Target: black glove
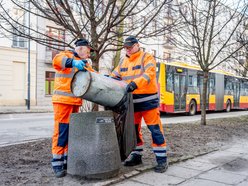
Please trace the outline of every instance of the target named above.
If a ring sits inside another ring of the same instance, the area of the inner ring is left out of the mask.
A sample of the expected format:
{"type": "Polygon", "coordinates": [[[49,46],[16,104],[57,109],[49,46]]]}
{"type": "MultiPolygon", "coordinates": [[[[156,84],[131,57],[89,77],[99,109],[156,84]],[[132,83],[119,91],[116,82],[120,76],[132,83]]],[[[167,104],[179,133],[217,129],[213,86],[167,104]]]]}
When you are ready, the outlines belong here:
{"type": "Polygon", "coordinates": [[[111,77],[111,78],[116,80],[121,81],[121,78],[119,77],[111,77]]]}
{"type": "Polygon", "coordinates": [[[133,81],[129,83],[126,88],[126,92],[132,92],[136,89],[138,88],[135,82],[133,82],[133,81]]]}

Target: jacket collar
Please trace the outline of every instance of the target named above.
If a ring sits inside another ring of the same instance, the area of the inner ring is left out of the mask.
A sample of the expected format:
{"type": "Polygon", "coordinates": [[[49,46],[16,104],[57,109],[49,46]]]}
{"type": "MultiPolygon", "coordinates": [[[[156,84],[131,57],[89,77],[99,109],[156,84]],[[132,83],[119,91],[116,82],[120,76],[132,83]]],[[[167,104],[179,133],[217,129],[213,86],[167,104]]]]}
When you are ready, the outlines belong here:
{"type": "Polygon", "coordinates": [[[141,55],[142,51],[140,49],[139,51],[135,53],[130,56],[127,56],[130,61],[134,61],[135,60],[141,55]]]}
{"type": "Polygon", "coordinates": [[[80,58],[76,52],[75,50],[70,50],[73,54],[74,56],[80,58]]]}

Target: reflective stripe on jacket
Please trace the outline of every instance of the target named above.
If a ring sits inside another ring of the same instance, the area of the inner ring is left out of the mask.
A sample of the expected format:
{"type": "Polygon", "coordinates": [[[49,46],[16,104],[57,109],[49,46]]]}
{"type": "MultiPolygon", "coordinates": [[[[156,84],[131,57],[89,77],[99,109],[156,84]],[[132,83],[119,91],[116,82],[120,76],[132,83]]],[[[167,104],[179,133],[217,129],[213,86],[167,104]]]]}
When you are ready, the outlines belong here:
{"type": "Polygon", "coordinates": [[[140,51],[128,57],[125,57],[124,60],[119,63],[119,64],[112,73],[112,76],[120,78],[128,83],[132,82],[131,81],[135,82],[138,88],[133,92],[134,110],[135,112],[140,111],[151,110],[149,109],[157,108],[159,103],[158,95],[157,94],[158,90],[156,78],[156,62],[152,55],[140,51]]]}
{"type": "Polygon", "coordinates": [[[56,55],[53,60],[53,66],[56,70],[54,85],[54,92],[52,98],[52,102],[55,103],[59,103],[75,105],[82,105],[82,101],[81,98],[78,98],[73,95],[70,89],[70,85],[72,80],[72,78],[76,71],[79,71],[75,68],[66,68],[66,61],[69,59],[75,59],[80,60],[80,58],[79,57],[75,57],[73,51],[63,51],[56,55]]]}

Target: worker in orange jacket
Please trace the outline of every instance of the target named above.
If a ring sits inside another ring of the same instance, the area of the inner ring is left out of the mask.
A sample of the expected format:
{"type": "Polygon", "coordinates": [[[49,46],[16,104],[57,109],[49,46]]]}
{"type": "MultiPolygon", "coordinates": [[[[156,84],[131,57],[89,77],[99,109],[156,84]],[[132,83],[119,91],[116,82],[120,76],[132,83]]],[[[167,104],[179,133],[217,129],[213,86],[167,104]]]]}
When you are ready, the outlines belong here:
{"type": "Polygon", "coordinates": [[[67,163],[68,141],[69,119],[71,113],[75,113],[79,111],[79,107],[83,104],[81,98],[75,97],[70,90],[70,86],[72,78],[76,71],[81,70],[85,70],[84,66],[92,70],[86,59],[90,57],[90,53],[91,49],[89,42],[85,39],[78,39],[75,43],[75,50],[69,51],[71,50],[63,51],[56,55],[53,60],[53,66],[56,70],[54,86],[54,92],[52,98],[53,105],[54,109],[54,119],[55,123],[54,127],[54,131],[52,139],[52,153],[53,157],[52,162],[52,166],[56,177],[62,177],[66,175],[67,163]]]}
{"type": "Polygon", "coordinates": [[[124,43],[124,47],[126,51],[126,56],[119,64],[114,70],[111,75],[116,78],[120,78],[128,83],[126,90],[128,92],[133,92],[134,114],[134,121],[136,130],[137,138],[137,146],[131,153],[124,163],[125,166],[132,166],[137,165],[142,163],[142,158],[143,144],[144,142],[142,138],[141,127],[141,121],[143,117],[151,133],[152,139],[152,145],[153,151],[156,156],[157,166],[154,168],[155,172],[165,172],[168,167],[167,161],[166,148],[166,141],[165,141],[163,129],[160,118],[160,113],[158,107],[159,105],[158,90],[156,78],[156,62],[153,56],[147,53],[141,51],[138,41],[134,36],[130,36],[126,38],[124,43]]]}

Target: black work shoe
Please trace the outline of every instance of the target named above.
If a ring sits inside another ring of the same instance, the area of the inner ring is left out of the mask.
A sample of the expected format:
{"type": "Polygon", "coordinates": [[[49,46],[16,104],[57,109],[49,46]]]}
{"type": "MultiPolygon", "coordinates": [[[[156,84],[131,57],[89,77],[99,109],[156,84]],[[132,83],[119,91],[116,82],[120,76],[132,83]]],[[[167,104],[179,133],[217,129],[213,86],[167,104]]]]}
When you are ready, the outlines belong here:
{"type": "Polygon", "coordinates": [[[66,176],[66,171],[62,169],[54,169],[54,173],[57,178],[61,178],[65,176],[66,176]]]}
{"type": "Polygon", "coordinates": [[[158,173],[162,173],[166,171],[168,168],[168,163],[161,163],[157,165],[154,169],[154,171],[158,173]]]}
{"type": "Polygon", "coordinates": [[[142,163],[142,156],[138,154],[132,154],[125,160],[124,165],[125,166],[133,166],[138,165],[142,163]]]}

